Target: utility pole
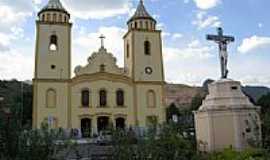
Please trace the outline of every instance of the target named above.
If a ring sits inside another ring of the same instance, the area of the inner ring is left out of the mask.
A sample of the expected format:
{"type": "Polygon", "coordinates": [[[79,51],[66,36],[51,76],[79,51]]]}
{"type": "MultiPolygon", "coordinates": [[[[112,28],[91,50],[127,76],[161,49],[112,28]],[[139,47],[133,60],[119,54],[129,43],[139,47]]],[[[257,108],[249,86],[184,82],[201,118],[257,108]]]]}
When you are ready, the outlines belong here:
{"type": "Polygon", "coordinates": [[[23,109],[24,105],[23,107],[24,97],[24,85],[22,80],[21,82],[21,98],[20,113],[20,117],[21,121],[20,123],[21,127],[20,125],[21,129],[23,125],[23,109]]]}

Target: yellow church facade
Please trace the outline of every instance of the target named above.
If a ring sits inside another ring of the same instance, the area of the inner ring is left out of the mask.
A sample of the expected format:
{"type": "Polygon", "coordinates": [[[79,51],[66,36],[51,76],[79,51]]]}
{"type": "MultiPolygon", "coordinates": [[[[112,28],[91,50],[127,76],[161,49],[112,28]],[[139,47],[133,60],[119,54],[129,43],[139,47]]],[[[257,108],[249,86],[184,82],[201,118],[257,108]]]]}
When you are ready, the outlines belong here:
{"type": "Polygon", "coordinates": [[[95,52],[91,54],[86,65],[76,67],[73,77],[71,71],[71,63],[72,59],[71,46],[71,39],[72,23],[70,23],[70,15],[61,4],[60,0],[49,0],[48,4],[38,13],[38,19],[36,23],[36,29],[35,72],[33,82],[34,97],[33,106],[33,128],[38,128],[44,123],[48,123],[52,128],[79,129],[85,137],[99,132],[111,126],[118,128],[139,127],[144,128],[153,123],[161,123],[165,122],[165,101],[164,88],[165,82],[164,78],[162,48],[162,42],[161,31],[156,29],[156,21],[146,10],[141,0],[135,13],[127,22],[128,28],[128,32],[123,36],[124,46],[124,67],[119,67],[116,63],[116,57],[106,49],[103,43],[103,36],[101,47],[95,52]]]}

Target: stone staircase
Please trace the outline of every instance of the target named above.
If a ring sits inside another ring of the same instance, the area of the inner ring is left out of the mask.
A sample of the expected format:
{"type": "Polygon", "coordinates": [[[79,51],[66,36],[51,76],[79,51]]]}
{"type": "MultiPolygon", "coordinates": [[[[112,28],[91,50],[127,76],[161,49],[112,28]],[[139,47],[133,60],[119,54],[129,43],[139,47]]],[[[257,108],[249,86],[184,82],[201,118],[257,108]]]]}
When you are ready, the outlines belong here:
{"type": "Polygon", "coordinates": [[[72,147],[64,150],[65,151],[62,151],[57,155],[55,157],[56,160],[111,160],[112,154],[112,150],[113,150],[112,146],[102,146],[95,144],[79,144],[77,145],[72,147]]]}

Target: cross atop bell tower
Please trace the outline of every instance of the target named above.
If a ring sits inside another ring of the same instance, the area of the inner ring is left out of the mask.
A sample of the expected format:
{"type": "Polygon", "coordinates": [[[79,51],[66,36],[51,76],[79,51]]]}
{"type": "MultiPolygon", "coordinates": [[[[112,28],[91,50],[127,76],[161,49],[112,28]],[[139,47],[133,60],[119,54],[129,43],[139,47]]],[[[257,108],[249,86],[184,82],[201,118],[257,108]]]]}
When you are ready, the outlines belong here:
{"type": "Polygon", "coordinates": [[[99,37],[101,41],[101,48],[104,48],[104,41],[106,37],[105,37],[102,33],[100,37],[99,37]]]}

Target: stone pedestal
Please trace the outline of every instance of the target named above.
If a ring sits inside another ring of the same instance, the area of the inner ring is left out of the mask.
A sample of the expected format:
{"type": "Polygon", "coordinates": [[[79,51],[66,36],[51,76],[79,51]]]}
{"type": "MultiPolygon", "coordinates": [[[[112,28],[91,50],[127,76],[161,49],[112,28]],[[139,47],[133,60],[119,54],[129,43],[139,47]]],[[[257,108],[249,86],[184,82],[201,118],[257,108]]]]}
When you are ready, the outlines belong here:
{"type": "Polygon", "coordinates": [[[260,142],[261,138],[261,124],[259,114],[260,107],[254,105],[249,101],[248,97],[244,95],[242,91],[240,82],[227,79],[223,79],[208,85],[209,93],[201,106],[198,111],[194,112],[195,117],[196,139],[197,137],[198,150],[207,152],[218,151],[222,150],[225,148],[231,147],[239,151],[243,150],[252,144],[256,142],[260,142]]]}

